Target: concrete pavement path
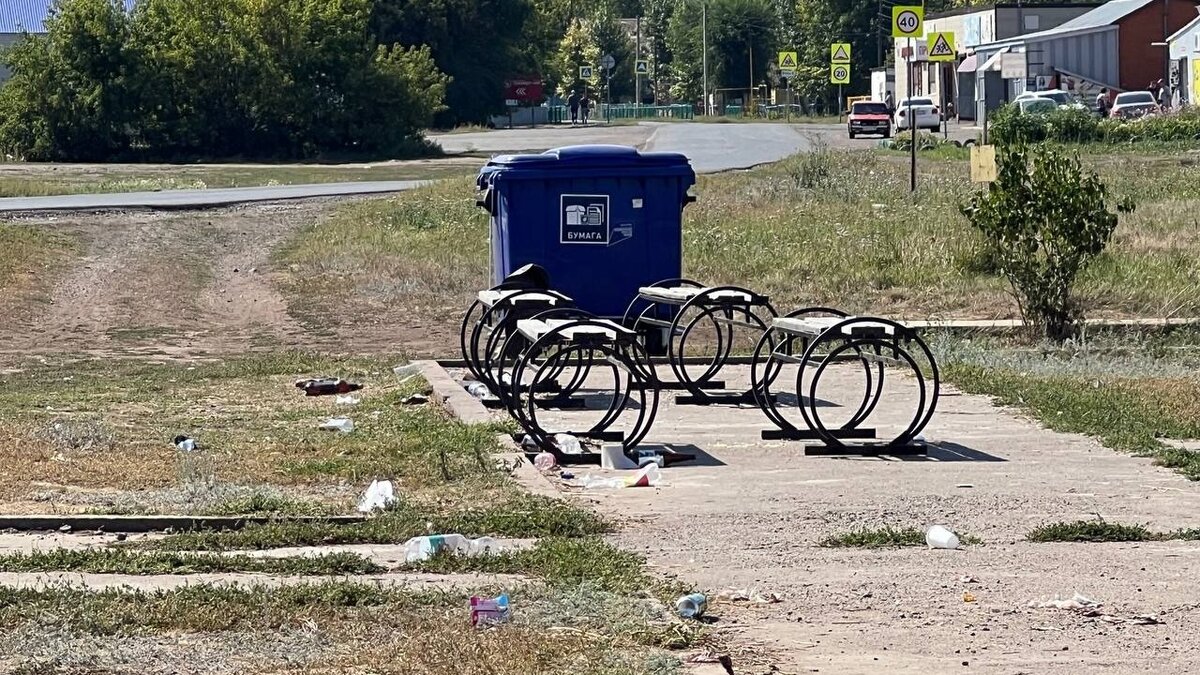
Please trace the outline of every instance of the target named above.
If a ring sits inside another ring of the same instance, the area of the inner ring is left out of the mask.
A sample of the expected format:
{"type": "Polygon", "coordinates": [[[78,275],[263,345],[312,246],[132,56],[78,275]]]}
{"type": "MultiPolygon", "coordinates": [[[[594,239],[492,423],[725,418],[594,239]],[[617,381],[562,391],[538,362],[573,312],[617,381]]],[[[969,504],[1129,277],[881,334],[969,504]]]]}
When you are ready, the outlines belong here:
{"type": "Polygon", "coordinates": [[[8,212],[70,210],[77,211],[119,209],[182,209],[202,207],[208,208],[242,203],[341,196],[394,193],[421,186],[428,181],[363,181],[355,182],[232,188],[96,194],[84,194],[36,197],[0,198],[0,213],[8,212]]]}

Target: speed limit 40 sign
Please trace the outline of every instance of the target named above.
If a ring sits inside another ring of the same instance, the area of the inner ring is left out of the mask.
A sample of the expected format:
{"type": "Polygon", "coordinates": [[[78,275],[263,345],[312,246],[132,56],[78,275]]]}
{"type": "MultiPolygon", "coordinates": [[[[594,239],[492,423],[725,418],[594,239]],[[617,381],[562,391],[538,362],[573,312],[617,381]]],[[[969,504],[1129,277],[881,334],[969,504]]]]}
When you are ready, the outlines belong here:
{"type": "Polygon", "coordinates": [[[893,6],[892,11],[892,37],[897,38],[908,38],[919,37],[923,35],[923,6],[893,6]]]}

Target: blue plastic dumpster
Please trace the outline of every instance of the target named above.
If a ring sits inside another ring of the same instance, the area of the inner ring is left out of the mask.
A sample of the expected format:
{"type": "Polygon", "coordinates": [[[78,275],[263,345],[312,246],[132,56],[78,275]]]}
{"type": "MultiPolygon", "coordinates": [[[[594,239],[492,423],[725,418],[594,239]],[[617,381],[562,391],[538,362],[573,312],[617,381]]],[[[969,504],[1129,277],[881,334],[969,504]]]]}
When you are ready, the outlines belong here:
{"type": "Polygon", "coordinates": [[[494,285],[525,264],[536,264],[546,268],[553,288],[573,298],[580,308],[603,317],[621,317],[639,288],[660,280],[682,276],[682,210],[693,199],[688,193],[696,177],[686,157],[676,153],[643,153],[627,146],[591,145],[559,148],[542,154],[501,156],[490,161],[481,171],[476,182],[482,193],[478,203],[491,213],[491,277],[494,285]]]}

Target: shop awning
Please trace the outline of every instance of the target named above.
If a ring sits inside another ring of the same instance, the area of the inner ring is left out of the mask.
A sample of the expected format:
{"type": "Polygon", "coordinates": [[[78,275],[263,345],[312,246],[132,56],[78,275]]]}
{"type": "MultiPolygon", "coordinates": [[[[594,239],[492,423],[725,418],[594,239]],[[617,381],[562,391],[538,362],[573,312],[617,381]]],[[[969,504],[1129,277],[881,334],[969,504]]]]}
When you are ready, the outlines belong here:
{"type": "Polygon", "coordinates": [[[971,73],[976,71],[978,58],[976,54],[971,54],[965,58],[961,64],[957,67],[957,72],[962,73],[971,73]]]}

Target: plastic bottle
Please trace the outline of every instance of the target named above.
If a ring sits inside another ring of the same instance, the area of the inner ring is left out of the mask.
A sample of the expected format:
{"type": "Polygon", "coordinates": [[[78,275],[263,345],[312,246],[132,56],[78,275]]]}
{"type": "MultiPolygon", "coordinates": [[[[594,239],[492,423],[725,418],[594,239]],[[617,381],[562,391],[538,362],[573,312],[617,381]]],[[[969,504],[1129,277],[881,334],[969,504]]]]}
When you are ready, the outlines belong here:
{"type": "Polygon", "coordinates": [[[490,537],[482,537],[472,540],[460,534],[447,534],[416,537],[405,542],[405,562],[417,562],[424,561],[443,551],[458,555],[484,555],[498,552],[504,549],[500,542],[490,537]]]}
{"type": "Polygon", "coordinates": [[[478,399],[484,399],[490,394],[490,390],[484,383],[476,381],[466,382],[464,387],[469,394],[478,399]]]}
{"type": "Polygon", "coordinates": [[[323,378],[315,379],[303,380],[296,382],[296,386],[304,390],[307,396],[315,396],[339,394],[345,394],[363,389],[361,384],[352,383],[340,378],[323,378]]]}
{"type": "Polygon", "coordinates": [[[926,543],[930,548],[939,549],[957,549],[960,543],[959,539],[955,533],[949,529],[941,525],[933,525],[926,531],[926,543]]]}
{"type": "Polygon", "coordinates": [[[695,619],[701,617],[707,609],[707,599],[705,595],[701,593],[693,593],[679,598],[676,603],[676,613],[681,617],[695,619]]]}
{"type": "Polygon", "coordinates": [[[556,467],[556,459],[553,454],[545,451],[542,451],[535,456],[534,460],[534,464],[537,469],[541,471],[547,471],[556,467]]]}
{"type": "Polygon", "coordinates": [[[494,598],[483,598],[476,596],[470,597],[470,621],[473,626],[489,625],[507,622],[510,617],[509,599],[506,593],[494,598]]]}

